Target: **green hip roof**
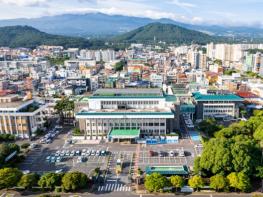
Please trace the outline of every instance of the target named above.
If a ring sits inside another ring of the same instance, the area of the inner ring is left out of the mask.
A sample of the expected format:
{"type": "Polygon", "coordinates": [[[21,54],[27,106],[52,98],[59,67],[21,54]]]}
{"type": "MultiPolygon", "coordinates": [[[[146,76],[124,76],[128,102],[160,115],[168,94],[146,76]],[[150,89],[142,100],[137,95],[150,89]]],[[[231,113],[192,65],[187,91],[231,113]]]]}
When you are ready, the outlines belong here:
{"type": "Polygon", "coordinates": [[[139,137],[140,134],[140,130],[138,129],[112,129],[110,133],[109,132],[109,137],[114,138],[114,137],[119,138],[123,138],[127,137],[128,138],[132,138],[139,137]]]}

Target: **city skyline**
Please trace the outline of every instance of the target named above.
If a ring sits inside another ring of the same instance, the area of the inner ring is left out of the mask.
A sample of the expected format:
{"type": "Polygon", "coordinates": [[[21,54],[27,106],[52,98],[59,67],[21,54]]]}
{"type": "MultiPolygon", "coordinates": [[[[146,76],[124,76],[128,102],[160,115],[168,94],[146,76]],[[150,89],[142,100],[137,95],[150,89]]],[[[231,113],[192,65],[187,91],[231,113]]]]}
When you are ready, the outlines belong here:
{"type": "Polygon", "coordinates": [[[134,0],[130,1],[120,0],[75,0],[73,1],[65,0],[0,0],[0,19],[29,18],[35,18],[43,16],[50,16],[64,14],[82,14],[94,12],[99,12],[112,15],[121,15],[152,18],[154,19],[163,18],[168,18],[176,21],[194,24],[207,24],[237,26],[249,26],[262,27],[263,24],[260,20],[261,17],[260,10],[263,6],[263,2],[258,0],[247,1],[245,0],[228,0],[230,1],[223,0],[219,2],[204,0],[167,0],[161,1],[157,0],[153,1],[145,0],[134,0]]]}

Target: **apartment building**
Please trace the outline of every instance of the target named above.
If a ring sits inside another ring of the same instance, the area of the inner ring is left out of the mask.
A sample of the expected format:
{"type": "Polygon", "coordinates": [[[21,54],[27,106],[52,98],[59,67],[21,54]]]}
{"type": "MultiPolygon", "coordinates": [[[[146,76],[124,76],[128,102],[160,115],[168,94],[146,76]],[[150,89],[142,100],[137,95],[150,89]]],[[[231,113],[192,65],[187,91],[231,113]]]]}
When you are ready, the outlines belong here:
{"type": "Polygon", "coordinates": [[[34,137],[37,129],[43,127],[45,122],[45,111],[46,105],[41,104],[30,98],[30,96],[25,97],[24,99],[19,97],[20,96],[13,94],[9,94],[11,95],[0,96],[0,134],[13,134],[20,138],[29,138],[34,137]]]}

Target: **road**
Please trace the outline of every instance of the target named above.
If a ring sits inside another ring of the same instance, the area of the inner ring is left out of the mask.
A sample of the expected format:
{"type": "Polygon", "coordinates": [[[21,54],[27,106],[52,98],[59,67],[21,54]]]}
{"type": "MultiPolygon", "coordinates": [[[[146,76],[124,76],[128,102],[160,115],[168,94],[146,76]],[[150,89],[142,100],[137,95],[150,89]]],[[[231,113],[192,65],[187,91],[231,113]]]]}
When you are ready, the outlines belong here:
{"type": "MultiPolygon", "coordinates": [[[[142,195],[129,192],[113,192],[109,193],[90,193],[72,194],[60,194],[61,196],[66,197],[99,197],[97,196],[104,197],[147,197],[156,196],[158,195],[150,194],[142,194],[142,195]]],[[[221,194],[209,193],[205,194],[193,193],[195,194],[177,195],[173,194],[169,194],[165,195],[166,194],[162,194],[159,196],[166,197],[172,197],[170,196],[183,197],[187,196],[190,197],[227,197],[231,196],[231,197],[235,196],[240,197],[252,197],[252,194],[239,194],[231,193],[221,194]]],[[[13,196],[11,192],[2,192],[4,193],[0,193],[0,197],[11,197],[9,196],[15,197],[24,196],[22,195],[17,195],[19,194],[14,195],[13,196]]],[[[36,197],[37,195],[35,194],[33,195],[25,195],[28,197],[36,197]]]]}

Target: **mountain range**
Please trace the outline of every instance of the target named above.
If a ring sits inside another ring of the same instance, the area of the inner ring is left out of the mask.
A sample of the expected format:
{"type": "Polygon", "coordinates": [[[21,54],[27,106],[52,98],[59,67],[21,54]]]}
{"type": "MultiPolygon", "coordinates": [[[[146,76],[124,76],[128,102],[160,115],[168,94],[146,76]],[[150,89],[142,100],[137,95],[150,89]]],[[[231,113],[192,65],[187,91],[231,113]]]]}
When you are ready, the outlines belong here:
{"type": "Polygon", "coordinates": [[[145,26],[136,29],[127,33],[103,39],[93,38],[94,39],[89,39],[78,37],[74,37],[59,35],[55,35],[46,33],[29,26],[12,26],[0,27],[0,46],[16,47],[20,47],[33,48],[39,45],[60,45],[65,47],[92,48],[108,48],[106,47],[116,48],[121,46],[124,47],[128,46],[130,42],[149,43],[162,41],[167,43],[180,44],[189,44],[193,43],[204,44],[214,41],[215,42],[219,41],[222,37],[213,36],[200,32],[184,28],[177,25],[169,24],[156,23],[152,23],[145,26]]]}
{"type": "Polygon", "coordinates": [[[171,24],[178,25],[185,28],[202,32],[212,35],[222,36],[239,37],[263,38],[263,28],[239,26],[233,27],[228,26],[208,25],[194,25],[190,24],[182,23],[169,19],[164,18],[162,19],[154,19],[138,17],[134,17],[118,15],[110,15],[99,13],[88,13],[86,14],[68,14],[53,16],[48,16],[37,18],[27,19],[23,18],[19,19],[0,20],[0,27],[6,26],[23,25],[31,26],[44,32],[52,34],[65,35],[70,36],[93,37],[101,37],[112,36],[128,32],[151,23],[155,23],[157,22],[165,24],[171,24]]]}

